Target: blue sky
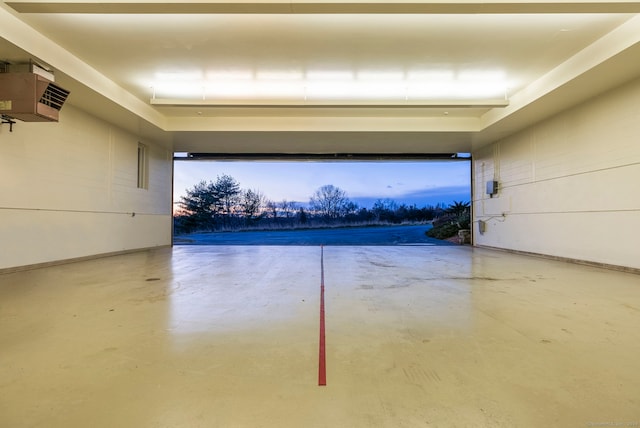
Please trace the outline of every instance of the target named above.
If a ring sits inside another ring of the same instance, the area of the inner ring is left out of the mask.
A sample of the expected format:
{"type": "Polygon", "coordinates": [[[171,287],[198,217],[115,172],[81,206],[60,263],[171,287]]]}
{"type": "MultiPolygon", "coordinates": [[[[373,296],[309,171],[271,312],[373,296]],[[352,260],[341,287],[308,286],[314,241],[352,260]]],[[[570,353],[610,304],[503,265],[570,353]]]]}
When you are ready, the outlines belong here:
{"type": "Polygon", "coordinates": [[[369,207],[378,199],[392,198],[397,203],[415,204],[421,206],[442,203],[449,204],[454,200],[470,201],[470,161],[417,161],[351,162],[346,161],[330,162],[254,161],[176,161],[174,175],[174,201],[178,202],[187,189],[202,181],[215,181],[218,175],[228,174],[238,181],[243,189],[258,189],[269,199],[278,202],[285,200],[307,204],[313,193],[321,186],[331,184],[344,190],[349,198],[363,207],[369,207]]]}

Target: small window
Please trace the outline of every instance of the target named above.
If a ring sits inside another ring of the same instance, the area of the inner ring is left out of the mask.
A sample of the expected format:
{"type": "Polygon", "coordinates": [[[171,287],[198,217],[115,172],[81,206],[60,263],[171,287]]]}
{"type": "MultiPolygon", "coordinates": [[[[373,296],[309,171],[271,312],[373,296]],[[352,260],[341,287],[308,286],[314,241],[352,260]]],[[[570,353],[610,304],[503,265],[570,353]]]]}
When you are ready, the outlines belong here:
{"type": "Polygon", "coordinates": [[[147,146],[141,143],[138,143],[138,147],[137,180],[137,187],[141,189],[148,189],[148,161],[147,146]]]}

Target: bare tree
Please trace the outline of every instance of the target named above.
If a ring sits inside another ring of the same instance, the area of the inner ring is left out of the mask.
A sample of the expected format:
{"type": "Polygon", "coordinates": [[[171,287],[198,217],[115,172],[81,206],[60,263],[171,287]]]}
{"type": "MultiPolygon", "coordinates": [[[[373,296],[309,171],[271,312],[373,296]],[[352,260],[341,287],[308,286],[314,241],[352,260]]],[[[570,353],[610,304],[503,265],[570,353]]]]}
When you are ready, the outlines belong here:
{"type": "Polygon", "coordinates": [[[334,219],[338,218],[344,214],[348,205],[350,202],[344,190],[332,185],[324,185],[318,189],[310,199],[310,208],[325,218],[334,219]]]}
{"type": "Polygon", "coordinates": [[[296,213],[297,209],[297,205],[295,202],[284,199],[280,202],[279,206],[282,211],[287,219],[291,217],[296,213]]]}
{"type": "Polygon", "coordinates": [[[278,208],[277,204],[273,201],[268,199],[265,203],[265,205],[266,211],[270,214],[272,219],[276,219],[277,217],[278,212],[278,208]]]}
{"type": "Polygon", "coordinates": [[[388,199],[378,199],[373,205],[371,209],[375,216],[377,221],[385,220],[388,221],[392,220],[393,217],[398,208],[396,202],[392,200],[387,198],[388,199]]]}

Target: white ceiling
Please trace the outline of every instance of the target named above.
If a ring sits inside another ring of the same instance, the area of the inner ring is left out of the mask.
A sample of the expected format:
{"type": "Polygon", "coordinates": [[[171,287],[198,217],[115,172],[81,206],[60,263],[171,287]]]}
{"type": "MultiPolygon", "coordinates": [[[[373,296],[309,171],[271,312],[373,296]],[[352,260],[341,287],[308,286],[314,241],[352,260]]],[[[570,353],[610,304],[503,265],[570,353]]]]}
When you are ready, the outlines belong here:
{"type": "Polygon", "coordinates": [[[19,0],[2,2],[0,16],[7,25],[0,27],[0,58],[15,62],[35,58],[54,68],[58,82],[73,90],[69,102],[123,126],[170,141],[176,151],[213,152],[466,152],[495,138],[503,137],[544,117],[639,75],[640,2],[567,1],[561,4],[538,2],[407,2],[265,1],[248,3],[201,0],[197,2],[149,1],[127,2],[19,0]],[[358,73],[387,72],[403,76],[426,72],[446,72],[456,76],[466,73],[485,72],[504,75],[510,106],[503,108],[406,106],[402,101],[372,100],[376,106],[347,106],[338,101],[327,106],[308,105],[262,106],[247,98],[239,107],[152,105],[150,101],[159,75],[229,73],[260,75],[289,72],[304,75],[324,71],[358,73]]]}

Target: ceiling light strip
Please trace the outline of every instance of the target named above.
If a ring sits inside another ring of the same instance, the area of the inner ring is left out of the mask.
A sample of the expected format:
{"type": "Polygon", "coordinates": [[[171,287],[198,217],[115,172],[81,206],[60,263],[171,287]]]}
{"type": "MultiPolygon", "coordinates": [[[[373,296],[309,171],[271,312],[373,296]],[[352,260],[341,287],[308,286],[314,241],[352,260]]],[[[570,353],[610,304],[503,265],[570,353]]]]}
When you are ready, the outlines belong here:
{"type": "Polygon", "coordinates": [[[472,100],[449,100],[393,101],[386,102],[374,101],[271,101],[262,100],[250,101],[243,100],[239,101],[225,100],[193,100],[152,98],[149,104],[159,106],[211,107],[224,108],[280,108],[422,108],[426,107],[433,108],[491,108],[506,107],[510,104],[508,99],[472,100]]]}

